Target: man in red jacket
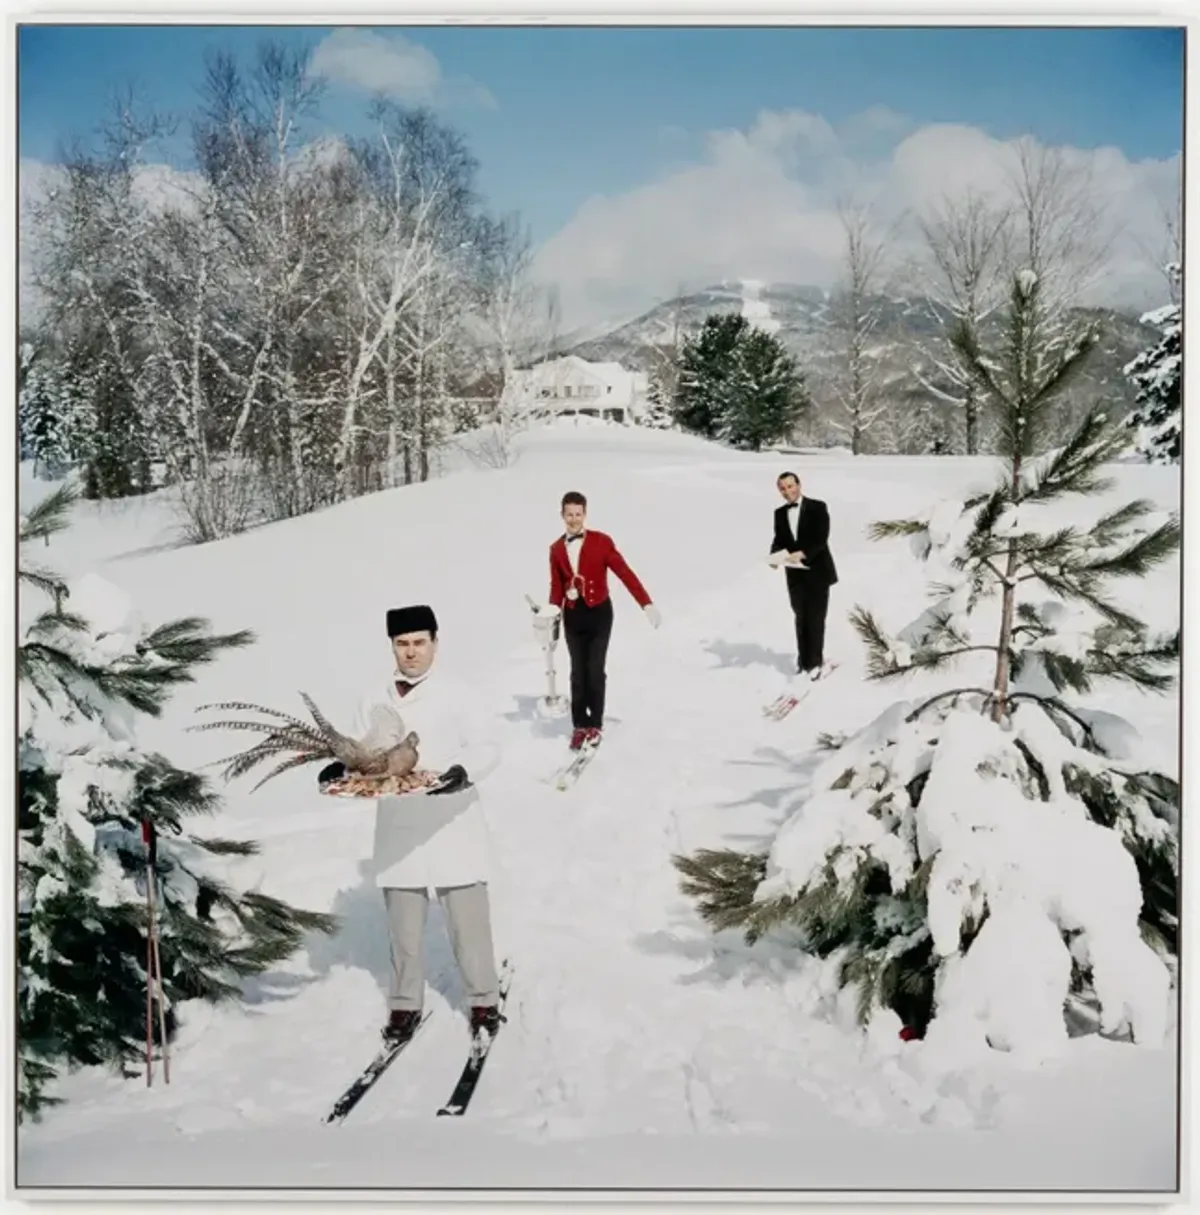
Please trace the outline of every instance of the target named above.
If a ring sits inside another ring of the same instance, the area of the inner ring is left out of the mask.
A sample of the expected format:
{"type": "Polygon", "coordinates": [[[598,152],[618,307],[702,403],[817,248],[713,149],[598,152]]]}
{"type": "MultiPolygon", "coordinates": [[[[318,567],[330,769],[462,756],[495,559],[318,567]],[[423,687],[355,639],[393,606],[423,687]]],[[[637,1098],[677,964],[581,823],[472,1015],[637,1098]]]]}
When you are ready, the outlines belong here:
{"type": "Polygon", "coordinates": [[[574,729],[570,745],[572,750],[600,743],[606,692],[606,656],[613,623],[613,605],[609,596],[607,576],[609,569],[620,579],[656,629],[662,619],[644,587],[606,533],[586,529],[587,499],[582,493],[568,492],[562,497],[561,510],[566,532],[550,546],[550,606],[562,612],[563,628],[571,663],[571,704],[574,729]]]}

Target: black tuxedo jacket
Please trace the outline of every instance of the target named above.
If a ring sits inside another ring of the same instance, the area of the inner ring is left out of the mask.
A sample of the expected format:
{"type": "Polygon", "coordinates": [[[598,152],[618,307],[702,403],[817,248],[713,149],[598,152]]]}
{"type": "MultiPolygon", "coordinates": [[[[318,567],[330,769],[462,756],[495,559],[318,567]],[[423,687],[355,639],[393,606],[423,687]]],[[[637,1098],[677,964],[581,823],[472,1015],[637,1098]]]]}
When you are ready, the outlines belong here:
{"type": "Polygon", "coordinates": [[[774,534],[770,551],[804,552],[807,569],[784,567],[789,579],[818,580],[828,585],[836,584],[838,580],[835,564],[829,548],[830,520],[826,503],[803,496],[800,501],[798,526],[794,537],[789,518],[789,510],[786,504],[774,511],[774,534]]]}

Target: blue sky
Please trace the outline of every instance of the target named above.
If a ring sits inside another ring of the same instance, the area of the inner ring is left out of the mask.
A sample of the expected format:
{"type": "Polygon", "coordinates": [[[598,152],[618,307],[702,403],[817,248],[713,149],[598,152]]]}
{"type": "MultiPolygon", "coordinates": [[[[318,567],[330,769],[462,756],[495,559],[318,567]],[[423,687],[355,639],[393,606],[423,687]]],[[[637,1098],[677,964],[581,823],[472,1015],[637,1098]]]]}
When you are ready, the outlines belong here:
{"type": "MultiPolygon", "coordinates": [[[[616,199],[705,158],[712,132],[750,130],[763,112],[805,111],[837,125],[876,106],[902,117],[902,125],[879,136],[883,143],[933,123],[965,124],[999,141],[1030,133],[1043,142],[1089,149],[1115,145],[1129,161],[1171,158],[1182,146],[1183,32],[1170,29],[707,29],[424,27],[368,27],[381,39],[399,39],[411,77],[399,95],[429,101],[463,132],[481,164],[480,184],[496,210],[519,209],[541,243],[563,230],[586,203],[616,199]]],[[[207,48],[225,47],[248,59],[263,36],[318,46],[334,31],[327,27],[177,26],[24,26],[19,33],[20,156],[52,162],[64,136],[92,128],[114,87],[132,82],[145,99],[166,110],[185,113],[194,102],[207,48]]],[[[351,59],[323,106],[323,130],[358,132],[367,100],[351,59]]]]}
{"type": "MultiPolygon", "coordinates": [[[[760,110],[801,106],[834,122],[874,105],[883,105],[920,123],[968,123],[1001,138],[1025,133],[1086,148],[1113,143],[1133,159],[1170,156],[1181,147],[1183,34],[1178,30],[684,29],[373,27],[382,34],[399,33],[433,51],[447,76],[465,76],[483,86],[496,102],[458,96],[439,109],[465,133],[481,163],[483,185],[500,208],[519,208],[545,238],[588,196],[626,189],[652,175],[662,164],[689,156],[705,131],[749,125],[760,110]]],[[[133,27],[27,26],[20,33],[20,135],[22,156],[52,161],[61,136],[91,127],[114,87],[133,80],[144,97],[167,110],[185,112],[193,102],[208,47],[227,47],[247,57],[264,34],[315,45],[331,30],[320,27],[159,26],[133,27]]],[[[355,129],[364,99],[343,86],[330,92],[325,121],[334,128],[355,129]]]]}

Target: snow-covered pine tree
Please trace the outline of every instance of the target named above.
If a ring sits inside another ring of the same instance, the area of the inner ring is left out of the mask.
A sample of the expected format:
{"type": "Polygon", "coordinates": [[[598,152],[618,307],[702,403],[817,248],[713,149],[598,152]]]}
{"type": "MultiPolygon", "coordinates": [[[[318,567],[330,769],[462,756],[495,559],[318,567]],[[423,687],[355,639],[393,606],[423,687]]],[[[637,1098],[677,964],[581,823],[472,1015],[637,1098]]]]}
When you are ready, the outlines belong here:
{"type": "Polygon", "coordinates": [[[82,441],[87,427],[70,386],[64,379],[59,368],[49,353],[23,342],[20,352],[18,396],[18,422],[21,456],[34,461],[35,475],[54,480],[71,464],[74,452],[83,446],[82,441]]]}
{"type": "Polygon", "coordinates": [[[738,348],[750,328],[749,322],[739,313],[726,313],[708,317],[698,332],[684,340],[681,348],[674,411],[676,421],[683,429],[707,438],[716,438],[729,408],[732,372],[736,364],[738,348]]]}
{"type": "Polygon", "coordinates": [[[795,362],[776,336],[751,324],[741,313],[728,313],[709,317],[696,335],[685,340],[680,357],[675,417],[683,429],[756,451],[766,443],[789,436],[809,402],[803,380],[795,362]]]}
{"type": "MultiPolygon", "coordinates": [[[[158,716],[175,686],[194,680],[194,668],[254,639],[246,632],[214,636],[201,618],[180,619],[150,630],[141,624],[121,591],[93,575],[67,586],[55,573],[27,564],[23,553],[19,579],[30,596],[45,595],[49,606],[25,612],[17,661],[20,690],[18,752],[18,979],[19,1117],[35,1116],[52,1098],[44,1090],[63,1067],[126,1063],[145,1051],[147,851],[140,830],[149,821],[159,836],[155,869],[160,896],[158,916],[168,1035],[174,1032],[177,1006],[188,999],[236,999],[241,981],[291,956],[309,931],[333,931],[333,917],[298,909],[258,891],[238,889],[223,858],[253,855],[254,843],[195,836],[185,827],[188,817],[213,812],[218,800],[205,779],[137,746],[135,731],[138,714],[158,716]]],[[[74,495],[61,488],[21,520],[22,546],[63,529],[74,495]]]]}
{"type": "Polygon", "coordinates": [[[674,406],[675,385],[678,378],[678,369],[673,365],[664,364],[655,366],[650,373],[646,407],[639,420],[641,426],[656,429],[670,429],[676,425],[674,406]]]}
{"type": "MultiPolygon", "coordinates": [[[[1137,433],[1136,448],[1151,463],[1179,463],[1181,455],[1182,318],[1179,303],[1172,303],[1142,316],[1142,322],[1158,328],[1163,335],[1157,345],[1143,352],[1125,366],[1124,372],[1137,385],[1136,406],[1126,423],[1137,433]]],[[[1169,278],[1178,285],[1181,277],[1181,267],[1177,262],[1166,267],[1169,278]]]]}
{"type": "Polygon", "coordinates": [[[758,451],[766,444],[790,437],[809,402],[802,377],[795,361],[776,336],[756,326],[751,326],[738,340],[734,365],[730,370],[728,399],[718,435],[735,447],[758,451]]]}
{"type": "Polygon", "coordinates": [[[993,490],[935,507],[921,518],[875,525],[875,539],[907,536],[929,569],[934,604],[893,639],[870,612],[858,607],[852,619],[868,649],[868,675],[878,682],[910,678],[922,694],[892,706],[852,737],[822,739],[829,753],[812,777],[806,795],[764,854],[711,849],[675,859],[685,890],[714,929],[741,929],[749,941],[784,925],[798,933],[799,948],[824,960],[830,981],[872,1031],[904,1028],[960,1060],[994,1047],[1041,1059],[1068,1035],[1067,1016],[1149,1045],[1162,1042],[1170,1024],[1170,993],[1177,949],[1179,786],[1166,774],[1149,770],[1135,730],[1124,720],[1088,707],[1085,697],[1097,680],[1120,680],[1142,691],[1161,692],[1173,685],[1179,662],[1179,635],[1157,637],[1106,589],[1114,579],[1140,579],[1178,550],[1179,521],[1138,500],[1114,507],[1099,498],[1112,487],[1102,468],[1128,444],[1128,431],[1093,408],[1061,450],[1036,456],[1051,404],[1095,347],[1094,332],[1059,333],[1040,313],[1037,277],[1025,270],[1012,283],[1005,348],[988,355],[965,327],[956,334],[956,347],[997,410],[1004,471],[993,490]]]}

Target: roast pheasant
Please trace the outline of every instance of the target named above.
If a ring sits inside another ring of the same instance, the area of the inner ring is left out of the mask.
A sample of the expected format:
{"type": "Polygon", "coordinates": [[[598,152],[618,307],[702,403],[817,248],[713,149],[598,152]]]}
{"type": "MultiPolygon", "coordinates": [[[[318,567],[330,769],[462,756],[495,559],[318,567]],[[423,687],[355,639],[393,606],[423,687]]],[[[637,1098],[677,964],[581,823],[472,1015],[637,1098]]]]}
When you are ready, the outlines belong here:
{"type": "Polygon", "coordinates": [[[336,730],[306,693],[300,692],[315,724],[311,725],[291,715],[242,702],[227,702],[201,706],[201,710],[228,710],[259,713],[272,720],[225,720],[205,723],[190,728],[199,731],[216,729],[247,730],[267,735],[264,739],[249,749],[217,762],[224,765],[223,778],[231,781],[247,773],[263,762],[281,755],[287,756],[253,787],[258,788],[267,781],[293,768],[312,763],[338,761],[346,767],[346,777],[339,785],[355,782],[365,791],[368,787],[374,792],[405,792],[429,786],[436,781],[436,774],[417,770],[419,738],[415,732],[408,732],[400,742],[386,749],[372,749],[336,730]]]}

